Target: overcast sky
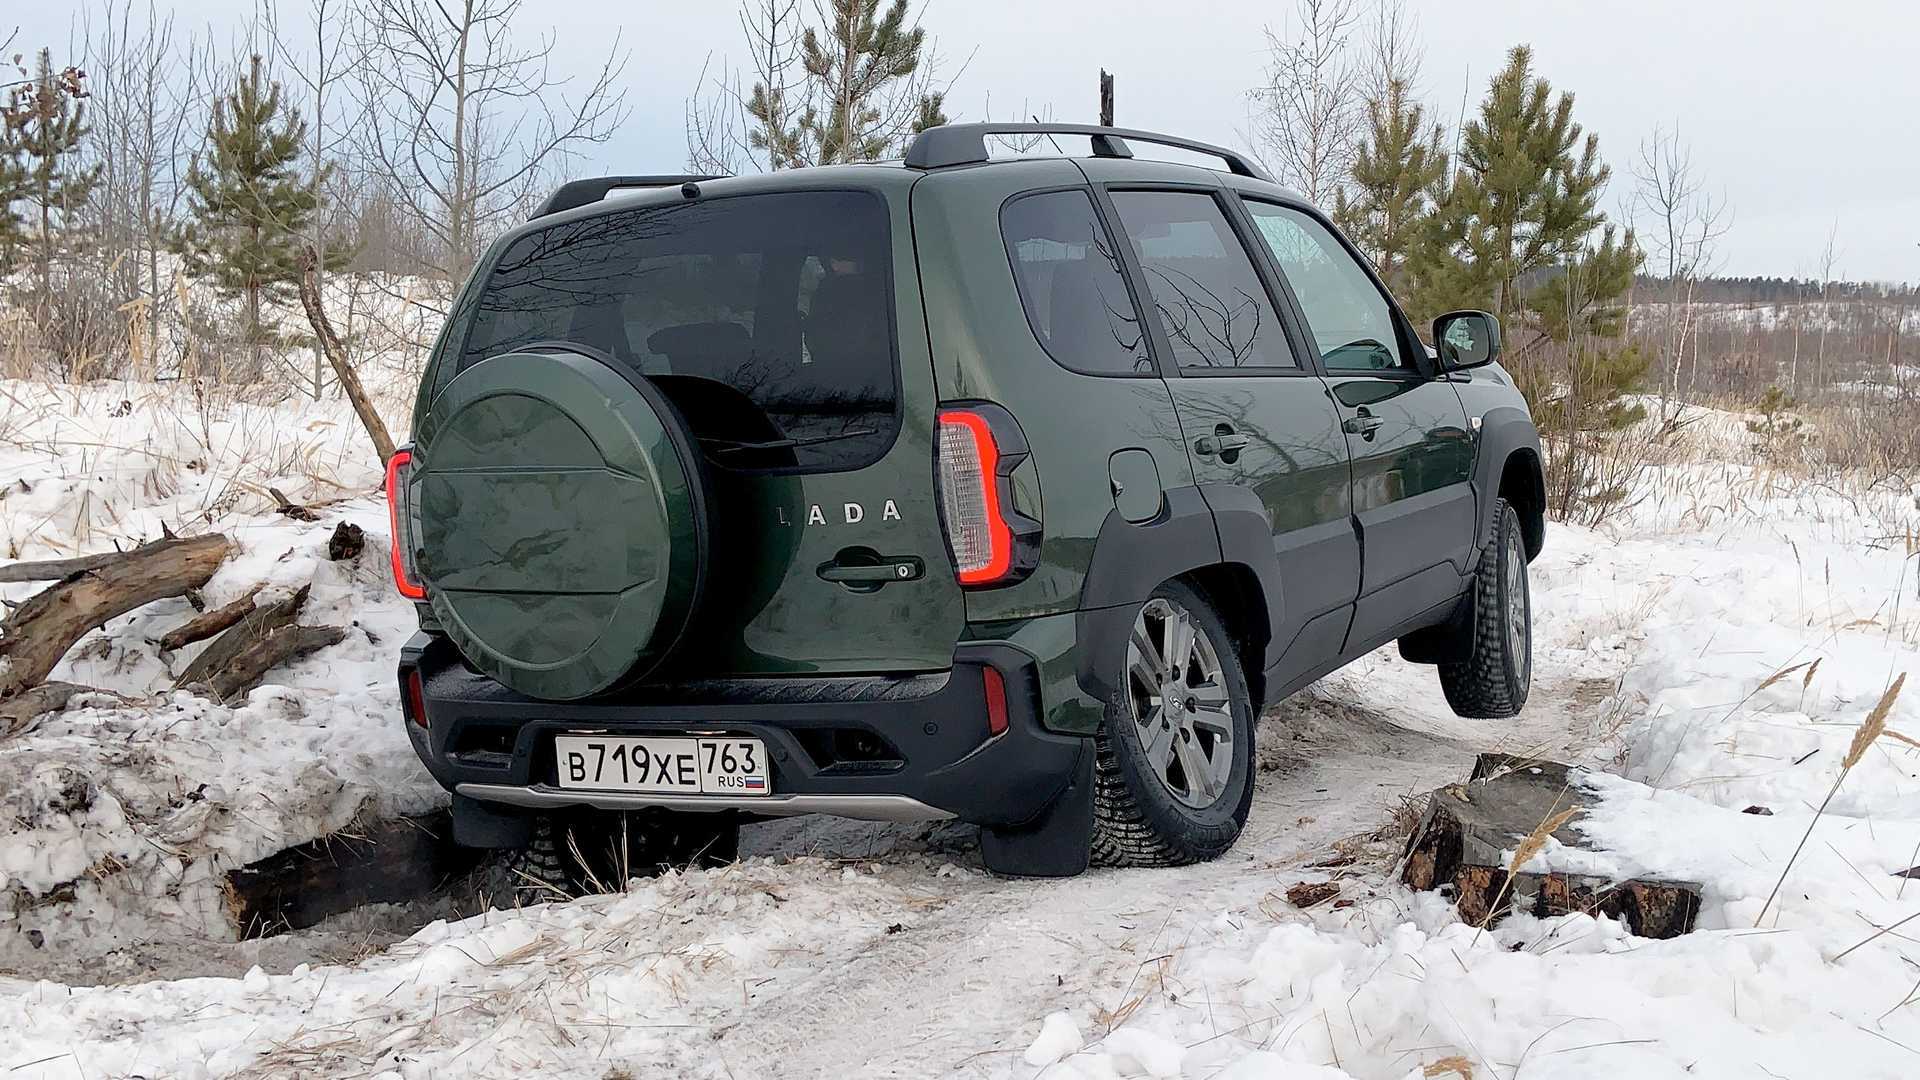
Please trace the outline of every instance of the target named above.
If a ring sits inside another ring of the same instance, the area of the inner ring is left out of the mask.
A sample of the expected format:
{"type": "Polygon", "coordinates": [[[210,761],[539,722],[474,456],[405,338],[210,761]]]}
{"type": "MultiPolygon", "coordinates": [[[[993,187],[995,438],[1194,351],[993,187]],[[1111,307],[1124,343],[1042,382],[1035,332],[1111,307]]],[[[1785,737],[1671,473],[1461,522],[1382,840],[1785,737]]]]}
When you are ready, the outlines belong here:
{"type": "MultiPolygon", "coordinates": [[[[1722,273],[1813,277],[1830,228],[1836,231],[1837,276],[1920,281],[1920,0],[1409,0],[1427,52],[1421,92],[1451,128],[1466,90],[1471,109],[1512,44],[1532,44],[1538,73],[1576,96],[1575,118],[1594,133],[1616,174],[1604,205],[1615,216],[1631,195],[1628,164],[1654,126],[1679,127],[1709,183],[1731,202],[1736,220],[1722,243],[1722,273]]],[[[1057,120],[1094,120],[1098,68],[1116,73],[1118,123],[1231,144],[1244,143],[1247,88],[1258,83],[1266,57],[1262,26],[1286,27],[1292,3],[1184,0],[930,0],[923,19],[957,81],[947,111],[957,119],[1003,118],[1048,107],[1057,120]]],[[[578,173],[674,171],[684,165],[683,104],[705,57],[742,54],[734,3],[645,0],[540,0],[520,12],[521,33],[557,32],[559,65],[585,69],[618,30],[632,55],[626,71],[632,115],[613,141],[578,167],[578,173]]],[[[80,5],[21,3],[19,47],[66,41],[80,5]]],[[[181,0],[170,7],[184,26],[228,28],[245,19],[251,0],[181,0]]],[[[281,0],[288,16],[304,14],[304,0],[281,0]]]]}

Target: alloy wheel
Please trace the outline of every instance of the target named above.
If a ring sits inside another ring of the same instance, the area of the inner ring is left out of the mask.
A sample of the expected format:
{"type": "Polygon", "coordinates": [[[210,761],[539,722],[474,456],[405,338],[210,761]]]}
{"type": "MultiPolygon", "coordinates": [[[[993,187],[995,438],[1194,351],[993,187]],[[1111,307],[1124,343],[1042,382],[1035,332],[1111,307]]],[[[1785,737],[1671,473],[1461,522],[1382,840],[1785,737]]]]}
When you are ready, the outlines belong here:
{"type": "Polygon", "coordinates": [[[1204,809],[1217,801],[1228,786],[1234,755],[1232,706],[1216,644],[1184,606],[1163,596],[1148,600],[1137,618],[1128,646],[1129,694],[1132,718],[1148,765],[1170,794],[1189,807],[1204,809]]]}

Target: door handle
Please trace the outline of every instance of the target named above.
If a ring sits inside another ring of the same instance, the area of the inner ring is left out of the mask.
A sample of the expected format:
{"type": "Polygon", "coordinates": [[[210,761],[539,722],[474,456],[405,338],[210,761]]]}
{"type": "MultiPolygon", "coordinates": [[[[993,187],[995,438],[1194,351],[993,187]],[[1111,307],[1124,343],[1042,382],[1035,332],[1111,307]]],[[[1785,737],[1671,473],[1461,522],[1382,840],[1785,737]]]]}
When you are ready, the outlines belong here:
{"type": "Polygon", "coordinates": [[[1214,435],[1200,437],[1195,441],[1194,448],[1195,453],[1202,456],[1212,456],[1216,454],[1229,455],[1236,453],[1250,445],[1251,440],[1248,436],[1237,434],[1230,425],[1221,424],[1214,435]]]}
{"type": "Polygon", "coordinates": [[[1342,423],[1342,428],[1345,433],[1359,435],[1370,442],[1379,427],[1385,422],[1381,419],[1374,416],[1364,407],[1359,407],[1355,416],[1347,419],[1342,423]]]}
{"type": "Polygon", "coordinates": [[[817,576],[824,580],[856,588],[872,589],[892,582],[916,580],[924,574],[924,563],[920,558],[912,556],[880,557],[872,562],[833,561],[821,564],[817,569],[817,576]]]}

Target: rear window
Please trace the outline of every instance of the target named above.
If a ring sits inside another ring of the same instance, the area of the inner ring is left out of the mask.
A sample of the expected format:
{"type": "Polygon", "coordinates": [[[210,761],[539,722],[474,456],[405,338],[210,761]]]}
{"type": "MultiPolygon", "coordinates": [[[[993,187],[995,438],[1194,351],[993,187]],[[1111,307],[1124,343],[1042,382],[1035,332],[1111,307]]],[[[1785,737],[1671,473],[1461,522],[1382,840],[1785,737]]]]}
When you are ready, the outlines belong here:
{"type": "Polygon", "coordinates": [[[1007,204],[1002,213],[1002,234],[1013,264],[1019,294],[1031,327],[1050,355],[1069,369],[1092,374],[1149,374],[1154,371],[1139,318],[1122,276],[1115,247],[1099,221],[1087,191],[1067,190],[1023,196],[1007,204]]]}
{"type": "Polygon", "coordinates": [[[872,193],[819,191],[718,198],[607,214],[544,228],[510,244],[500,255],[478,300],[459,366],[543,343],[584,345],[653,378],[684,413],[712,462],[733,468],[826,471],[858,468],[877,460],[892,443],[898,425],[888,219],[884,201],[872,193]]]}

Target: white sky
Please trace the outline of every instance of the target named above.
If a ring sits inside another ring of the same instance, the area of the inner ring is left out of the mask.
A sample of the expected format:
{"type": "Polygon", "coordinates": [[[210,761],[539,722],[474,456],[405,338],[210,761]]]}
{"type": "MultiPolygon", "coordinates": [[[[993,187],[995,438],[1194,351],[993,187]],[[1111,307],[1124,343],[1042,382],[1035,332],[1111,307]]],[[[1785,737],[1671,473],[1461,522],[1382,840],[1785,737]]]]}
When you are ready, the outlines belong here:
{"type": "MultiPolygon", "coordinates": [[[[1467,87],[1472,108],[1512,44],[1532,44],[1538,73],[1576,95],[1575,118],[1596,134],[1616,174],[1605,205],[1616,216],[1631,192],[1628,163],[1655,126],[1680,127],[1709,183],[1731,201],[1736,220],[1721,244],[1722,273],[1813,277],[1830,228],[1837,231],[1838,277],[1920,281],[1920,0],[1410,0],[1426,50],[1423,95],[1451,128],[1467,87]]],[[[953,73],[965,62],[947,109],[956,119],[998,118],[1049,107],[1058,121],[1092,121],[1098,69],[1104,66],[1117,77],[1117,123],[1238,146],[1247,121],[1244,91],[1259,80],[1266,56],[1262,25],[1285,26],[1290,0],[1207,2],[1199,0],[930,0],[924,20],[953,73]]],[[[633,116],[578,173],[675,171],[684,164],[683,103],[706,56],[742,53],[733,2],[542,0],[524,7],[517,24],[523,33],[558,32],[557,66],[585,70],[618,30],[633,54],[626,73],[633,116]]],[[[20,47],[66,41],[81,5],[15,5],[20,47]]],[[[170,6],[183,26],[235,26],[251,8],[250,0],[182,0],[170,6]]],[[[281,0],[286,17],[303,15],[304,0],[281,0]]]]}

